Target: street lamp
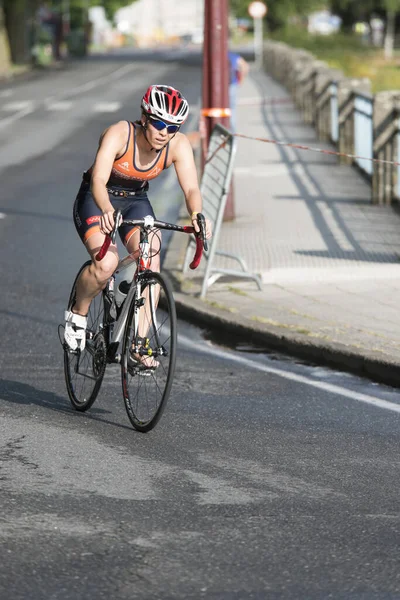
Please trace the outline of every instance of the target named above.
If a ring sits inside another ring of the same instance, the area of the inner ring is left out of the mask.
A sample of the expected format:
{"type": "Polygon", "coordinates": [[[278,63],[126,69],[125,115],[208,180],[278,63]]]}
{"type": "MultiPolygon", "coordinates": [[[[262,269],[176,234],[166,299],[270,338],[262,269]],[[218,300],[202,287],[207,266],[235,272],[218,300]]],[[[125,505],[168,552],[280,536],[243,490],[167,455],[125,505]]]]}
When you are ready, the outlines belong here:
{"type": "Polygon", "coordinates": [[[254,1],[249,5],[248,10],[251,17],[253,17],[254,23],[254,39],[255,61],[258,68],[262,68],[263,58],[263,19],[267,12],[267,5],[260,1],[254,1]]]}

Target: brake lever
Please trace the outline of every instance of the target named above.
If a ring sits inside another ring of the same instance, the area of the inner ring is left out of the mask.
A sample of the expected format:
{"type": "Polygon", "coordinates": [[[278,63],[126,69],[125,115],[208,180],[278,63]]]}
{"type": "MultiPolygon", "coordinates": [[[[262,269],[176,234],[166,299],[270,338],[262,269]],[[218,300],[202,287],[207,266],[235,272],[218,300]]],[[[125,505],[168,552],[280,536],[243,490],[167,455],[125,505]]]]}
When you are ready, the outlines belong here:
{"type": "Polygon", "coordinates": [[[115,244],[116,237],[117,231],[122,221],[122,215],[121,210],[116,210],[114,213],[114,226],[113,230],[110,235],[112,244],[115,244]]]}
{"type": "Polygon", "coordinates": [[[198,213],[197,216],[197,220],[200,230],[199,234],[198,234],[200,238],[203,243],[204,250],[208,252],[208,244],[206,240],[206,223],[204,215],[202,213],[198,213]]]}

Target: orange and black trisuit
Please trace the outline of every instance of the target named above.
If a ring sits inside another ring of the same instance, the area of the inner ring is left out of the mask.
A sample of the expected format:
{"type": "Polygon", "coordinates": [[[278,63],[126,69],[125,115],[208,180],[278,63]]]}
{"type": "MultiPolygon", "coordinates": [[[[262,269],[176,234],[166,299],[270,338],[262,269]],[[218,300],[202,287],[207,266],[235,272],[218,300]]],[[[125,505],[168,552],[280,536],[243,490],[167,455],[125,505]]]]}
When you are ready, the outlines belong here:
{"type": "MultiPolygon", "coordinates": [[[[142,126],[138,123],[127,122],[129,129],[128,139],[124,153],[115,159],[107,185],[110,201],[115,209],[121,210],[122,216],[128,219],[139,219],[149,215],[155,216],[147,195],[147,191],[149,187],[149,181],[157,177],[167,166],[169,143],[160,151],[152,165],[147,170],[139,169],[136,164],[137,149],[136,142],[136,128],[142,126]]],[[[90,184],[93,166],[83,173],[83,180],[74,204],[74,224],[84,244],[90,236],[99,231],[99,223],[102,212],[96,204],[90,190],[90,184]]],[[[122,241],[126,244],[135,229],[130,226],[122,226],[118,229],[122,241]]]]}

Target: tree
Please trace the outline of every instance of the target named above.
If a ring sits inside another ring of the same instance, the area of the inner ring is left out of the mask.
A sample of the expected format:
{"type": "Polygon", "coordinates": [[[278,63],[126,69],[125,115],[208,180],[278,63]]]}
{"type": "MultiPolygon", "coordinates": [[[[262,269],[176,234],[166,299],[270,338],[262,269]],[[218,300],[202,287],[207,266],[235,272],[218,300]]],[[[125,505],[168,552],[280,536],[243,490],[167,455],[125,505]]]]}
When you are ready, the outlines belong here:
{"type": "MultiPolygon", "coordinates": [[[[266,16],[266,20],[269,26],[272,30],[286,25],[290,17],[305,17],[316,9],[326,6],[326,1],[322,0],[262,0],[268,5],[268,12],[266,16]]],[[[248,11],[248,7],[252,0],[230,0],[230,8],[232,13],[237,17],[249,17],[248,11]]]]}
{"type": "Polygon", "coordinates": [[[34,16],[38,4],[38,0],[3,0],[3,5],[5,20],[5,24],[8,36],[9,43],[12,61],[18,64],[29,62],[30,58],[30,53],[31,39],[34,16]]]}
{"type": "MultiPolygon", "coordinates": [[[[8,46],[12,62],[19,64],[31,62],[31,52],[34,41],[36,26],[36,17],[39,6],[45,3],[44,0],[0,0],[0,59],[3,63],[7,62],[6,54],[8,46]]],[[[85,29],[88,22],[88,10],[90,6],[104,6],[108,18],[112,19],[117,9],[131,4],[136,0],[47,0],[47,6],[58,15],[59,23],[64,20],[66,11],[74,17],[77,28],[85,29]]],[[[53,49],[57,59],[59,56],[59,50],[62,39],[62,32],[59,31],[53,35],[56,37],[53,49]]]]}
{"type": "Polygon", "coordinates": [[[4,13],[3,6],[3,2],[0,0],[0,70],[1,74],[6,74],[9,72],[11,65],[11,57],[7,33],[5,23],[4,13]]]}
{"type": "Polygon", "coordinates": [[[384,46],[384,50],[385,58],[388,59],[392,58],[393,54],[395,31],[395,26],[396,14],[400,9],[400,0],[384,0],[384,6],[386,10],[386,28],[384,46]]]}
{"type": "Polygon", "coordinates": [[[358,0],[330,0],[329,4],[330,10],[341,18],[342,22],[342,30],[350,33],[355,22],[360,21],[368,22],[377,7],[377,0],[364,0],[361,2],[358,0]]]}
{"type": "MultiPolygon", "coordinates": [[[[69,38],[69,51],[76,55],[86,55],[90,36],[89,8],[93,6],[102,6],[105,10],[107,18],[112,21],[115,13],[118,9],[131,4],[137,0],[68,0],[68,21],[70,26],[71,34],[69,38]]],[[[66,1],[64,0],[64,8],[66,1]]]]}
{"type": "Polygon", "coordinates": [[[353,24],[358,21],[364,21],[369,22],[372,16],[377,15],[382,16],[386,21],[386,26],[384,44],[384,48],[385,58],[390,59],[393,55],[393,51],[395,34],[396,16],[400,9],[400,0],[363,0],[362,3],[357,0],[330,0],[330,6],[332,10],[342,18],[342,27],[346,30],[350,30],[353,24]]]}
{"type": "Polygon", "coordinates": [[[92,5],[99,5],[104,7],[108,20],[112,20],[116,11],[120,8],[131,5],[135,0],[96,0],[92,0],[92,5]]]}

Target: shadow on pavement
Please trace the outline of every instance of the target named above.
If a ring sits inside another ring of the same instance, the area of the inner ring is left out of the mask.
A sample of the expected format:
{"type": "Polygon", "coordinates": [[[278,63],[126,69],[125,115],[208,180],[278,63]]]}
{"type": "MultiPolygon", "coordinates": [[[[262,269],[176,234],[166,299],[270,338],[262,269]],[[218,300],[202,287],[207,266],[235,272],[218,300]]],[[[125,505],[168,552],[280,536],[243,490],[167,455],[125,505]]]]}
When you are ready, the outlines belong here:
{"type": "Polygon", "coordinates": [[[93,407],[86,413],[81,413],[77,411],[70,405],[67,396],[63,397],[51,392],[43,391],[25,383],[15,381],[0,379],[0,398],[1,402],[7,402],[11,404],[23,406],[38,406],[79,418],[83,418],[120,428],[129,430],[135,433],[134,429],[128,425],[118,423],[102,418],[102,415],[111,414],[110,410],[93,407]]]}

